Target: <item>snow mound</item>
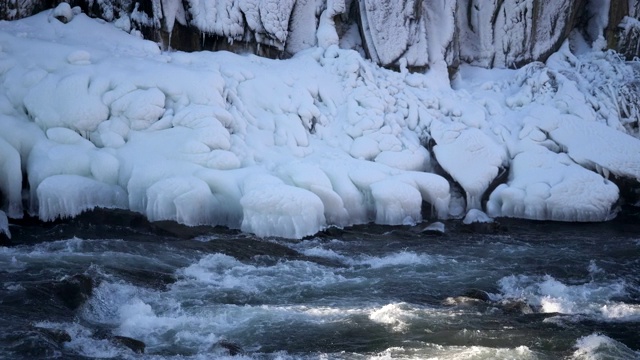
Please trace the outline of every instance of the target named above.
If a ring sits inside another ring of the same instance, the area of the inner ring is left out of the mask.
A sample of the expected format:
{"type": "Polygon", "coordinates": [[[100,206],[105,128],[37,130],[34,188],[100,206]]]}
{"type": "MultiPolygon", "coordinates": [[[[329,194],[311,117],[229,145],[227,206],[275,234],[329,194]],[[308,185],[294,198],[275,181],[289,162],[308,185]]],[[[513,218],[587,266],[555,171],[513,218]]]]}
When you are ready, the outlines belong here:
{"type": "MultiPolygon", "coordinates": [[[[398,34],[408,42],[396,48],[390,38],[371,39],[387,60],[399,63],[400,73],[383,69],[353,51],[338,48],[336,16],[347,11],[347,3],[336,1],[320,10],[315,3],[210,1],[164,2],[174,21],[184,22],[187,15],[210,32],[241,40],[246,36],[244,23],[265,43],[284,48],[290,17],[314,19],[322,11],[318,33],[298,32],[292,37],[299,52],[287,61],[223,52],[161,52],[157,45],[126,32],[126,18],[114,24],[100,22],[72,9],[72,19],[65,24],[50,18],[50,11],[15,22],[0,22],[0,212],[13,219],[27,211],[45,220],[76,215],[94,207],[123,208],[145,214],[151,221],[170,220],[190,225],[222,225],[263,236],[305,237],[331,226],[341,227],[370,222],[394,225],[420,223],[426,215],[440,219],[461,215],[465,207],[478,221],[481,210],[491,217],[508,216],[569,221],[602,221],[610,218],[621,193],[607,176],[640,179],[640,141],[634,136],[635,65],[596,50],[575,55],[566,44],[544,64],[534,63],[517,70],[488,70],[465,66],[452,84],[442,58],[453,31],[452,16],[438,20],[446,28],[441,37],[427,34],[419,23],[413,32],[398,34]],[[408,74],[406,67],[426,49],[405,46],[423,36],[439,50],[428,53],[428,72],[408,74]],[[605,83],[625,91],[601,91],[605,83]]],[[[399,27],[401,5],[373,9],[374,2],[366,1],[368,26],[378,26],[386,19],[399,27]]],[[[433,3],[421,8],[429,19],[442,12],[452,15],[452,7],[433,3]]],[[[155,21],[135,11],[130,21],[155,21]]]]}

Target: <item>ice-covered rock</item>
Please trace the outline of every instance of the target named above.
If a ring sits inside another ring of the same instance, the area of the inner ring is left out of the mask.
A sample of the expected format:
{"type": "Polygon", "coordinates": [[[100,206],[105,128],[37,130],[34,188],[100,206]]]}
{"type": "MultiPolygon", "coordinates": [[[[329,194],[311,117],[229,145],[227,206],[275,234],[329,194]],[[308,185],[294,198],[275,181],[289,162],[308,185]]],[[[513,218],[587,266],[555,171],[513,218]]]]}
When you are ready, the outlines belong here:
{"type": "Polygon", "coordinates": [[[9,225],[7,215],[3,212],[5,211],[0,210],[0,234],[4,234],[7,238],[11,239],[11,234],[9,229],[9,225]]]}
{"type": "Polygon", "coordinates": [[[501,216],[540,220],[571,221],[601,221],[611,219],[615,214],[615,207],[619,194],[618,187],[595,172],[589,171],[573,162],[566,154],[557,154],[541,148],[540,151],[531,151],[518,154],[512,161],[510,171],[510,181],[497,187],[491,194],[487,206],[487,213],[491,216],[501,216]]]}
{"type": "Polygon", "coordinates": [[[482,196],[507,161],[507,155],[505,149],[483,132],[475,127],[467,127],[464,123],[452,121],[448,122],[433,121],[431,125],[431,134],[436,143],[433,149],[439,164],[459,183],[466,192],[468,209],[479,209],[482,196]]]}
{"type": "Polygon", "coordinates": [[[445,224],[441,222],[437,221],[430,224],[420,231],[423,233],[437,235],[441,235],[445,234],[445,224]]]}
{"type": "Polygon", "coordinates": [[[19,152],[0,136],[0,209],[5,216],[5,212],[11,217],[22,217],[22,199],[21,195],[22,181],[21,161],[19,152]]]}
{"type": "Polygon", "coordinates": [[[74,14],[69,4],[65,2],[63,2],[59,4],[53,9],[51,14],[53,18],[54,18],[66,24],[66,23],[70,22],[73,18],[74,14]]]}
{"type": "Polygon", "coordinates": [[[468,225],[472,224],[473,223],[490,223],[494,222],[494,219],[490,218],[488,215],[481,211],[477,209],[472,209],[467,212],[467,213],[463,220],[463,224],[468,225]]]}
{"type": "Polygon", "coordinates": [[[243,219],[241,229],[244,231],[254,233],[259,236],[281,236],[293,238],[299,238],[319,232],[326,224],[323,204],[320,198],[310,191],[284,184],[278,179],[271,176],[257,176],[250,179],[246,182],[243,196],[240,200],[243,210],[243,219]]]}

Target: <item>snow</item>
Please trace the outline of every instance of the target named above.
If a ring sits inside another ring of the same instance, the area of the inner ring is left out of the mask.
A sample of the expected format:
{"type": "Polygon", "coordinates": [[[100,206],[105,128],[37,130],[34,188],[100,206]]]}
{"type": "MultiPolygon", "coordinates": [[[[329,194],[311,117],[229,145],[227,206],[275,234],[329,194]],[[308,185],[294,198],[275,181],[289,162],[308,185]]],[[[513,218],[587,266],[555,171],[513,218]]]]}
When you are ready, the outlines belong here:
{"type": "MultiPolygon", "coordinates": [[[[426,23],[416,22],[406,37],[423,37],[419,46],[391,53],[381,38],[393,33],[393,26],[375,36],[379,56],[398,55],[399,72],[383,69],[354,50],[340,49],[341,41],[337,18],[349,8],[349,2],[332,1],[325,8],[317,1],[210,2],[191,0],[185,2],[162,0],[172,19],[156,18],[168,26],[188,12],[205,31],[245,40],[247,28],[236,23],[241,21],[263,41],[297,53],[285,61],[222,52],[162,52],[158,45],[128,32],[126,22],[143,15],[137,12],[112,24],[94,20],[74,9],[67,24],[50,19],[51,11],[18,21],[0,23],[0,209],[9,218],[20,218],[25,211],[46,220],[72,216],[96,207],[121,208],[142,213],[153,221],[170,220],[189,225],[221,225],[264,236],[305,237],[332,226],[342,227],[371,222],[394,225],[425,222],[425,208],[438,220],[469,215],[473,221],[506,216],[541,220],[604,221],[614,216],[621,192],[609,177],[640,180],[640,167],[636,99],[637,66],[609,53],[583,48],[574,54],[568,42],[545,63],[533,63],[518,70],[485,69],[463,64],[454,82],[449,81],[445,60],[454,29],[450,15],[438,20],[445,31],[427,36],[426,23]],[[419,53],[431,63],[426,73],[409,73],[407,69],[419,53]],[[301,19],[313,20],[314,31],[289,33],[288,22],[302,27],[301,19]]],[[[384,10],[374,2],[360,2],[369,11],[364,26],[377,26],[386,19],[397,25],[400,4],[384,10]]],[[[422,10],[430,19],[439,12],[452,13],[450,5],[435,3],[422,10]]],[[[478,42],[479,49],[493,42],[478,42]]]]}

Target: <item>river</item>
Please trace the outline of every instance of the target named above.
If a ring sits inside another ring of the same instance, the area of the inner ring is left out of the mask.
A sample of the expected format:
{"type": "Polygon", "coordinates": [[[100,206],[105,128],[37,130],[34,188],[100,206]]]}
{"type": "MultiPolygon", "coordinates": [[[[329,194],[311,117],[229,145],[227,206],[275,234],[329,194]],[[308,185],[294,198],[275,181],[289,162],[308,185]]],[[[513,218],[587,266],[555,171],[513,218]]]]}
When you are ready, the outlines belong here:
{"type": "Polygon", "coordinates": [[[444,235],[422,232],[427,224],[394,227],[371,225],[329,230],[304,240],[262,239],[233,230],[200,227],[189,228],[170,223],[148,223],[139,216],[117,211],[95,211],[73,219],[46,224],[25,220],[11,226],[13,244],[0,248],[0,359],[219,359],[639,359],[640,353],[640,222],[637,214],[628,213],[608,223],[580,224],[503,220],[496,232],[470,231],[458,221],[446,221],[444,235]],[[131,343],[144,345],[144,352],[139,354],[131,343]]]}

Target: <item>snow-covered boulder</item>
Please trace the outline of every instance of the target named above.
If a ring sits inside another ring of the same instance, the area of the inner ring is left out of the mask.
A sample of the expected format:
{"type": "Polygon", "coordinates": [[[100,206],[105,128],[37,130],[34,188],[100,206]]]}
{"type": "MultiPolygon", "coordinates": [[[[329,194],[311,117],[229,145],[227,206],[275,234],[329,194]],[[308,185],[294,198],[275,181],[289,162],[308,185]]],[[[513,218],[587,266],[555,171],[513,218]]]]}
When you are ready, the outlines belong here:
{"type": "Polygon", "coordinates": [[[11,232],[10,234],[8,219],[5,213],[1,210],[0,211],[0,244],[1,242],[1,237],[4,236],[9,239],[11,239],[11,232]]]}
{"type": "Polygon", "coordinates": [[[73,19],[74,13],[71,7],[68,3],[63,2],[59,4],[51,11],[51,16],[57,20],[65,24],[69,22],[73,19]]]}
{"type": "Polygon", "coordinates": [[[446,228],[444,223],[437,221],[428,225],[420,231],[423,233],[433,235],[443,235],[445,234],[445,230],[446,228]]]}

